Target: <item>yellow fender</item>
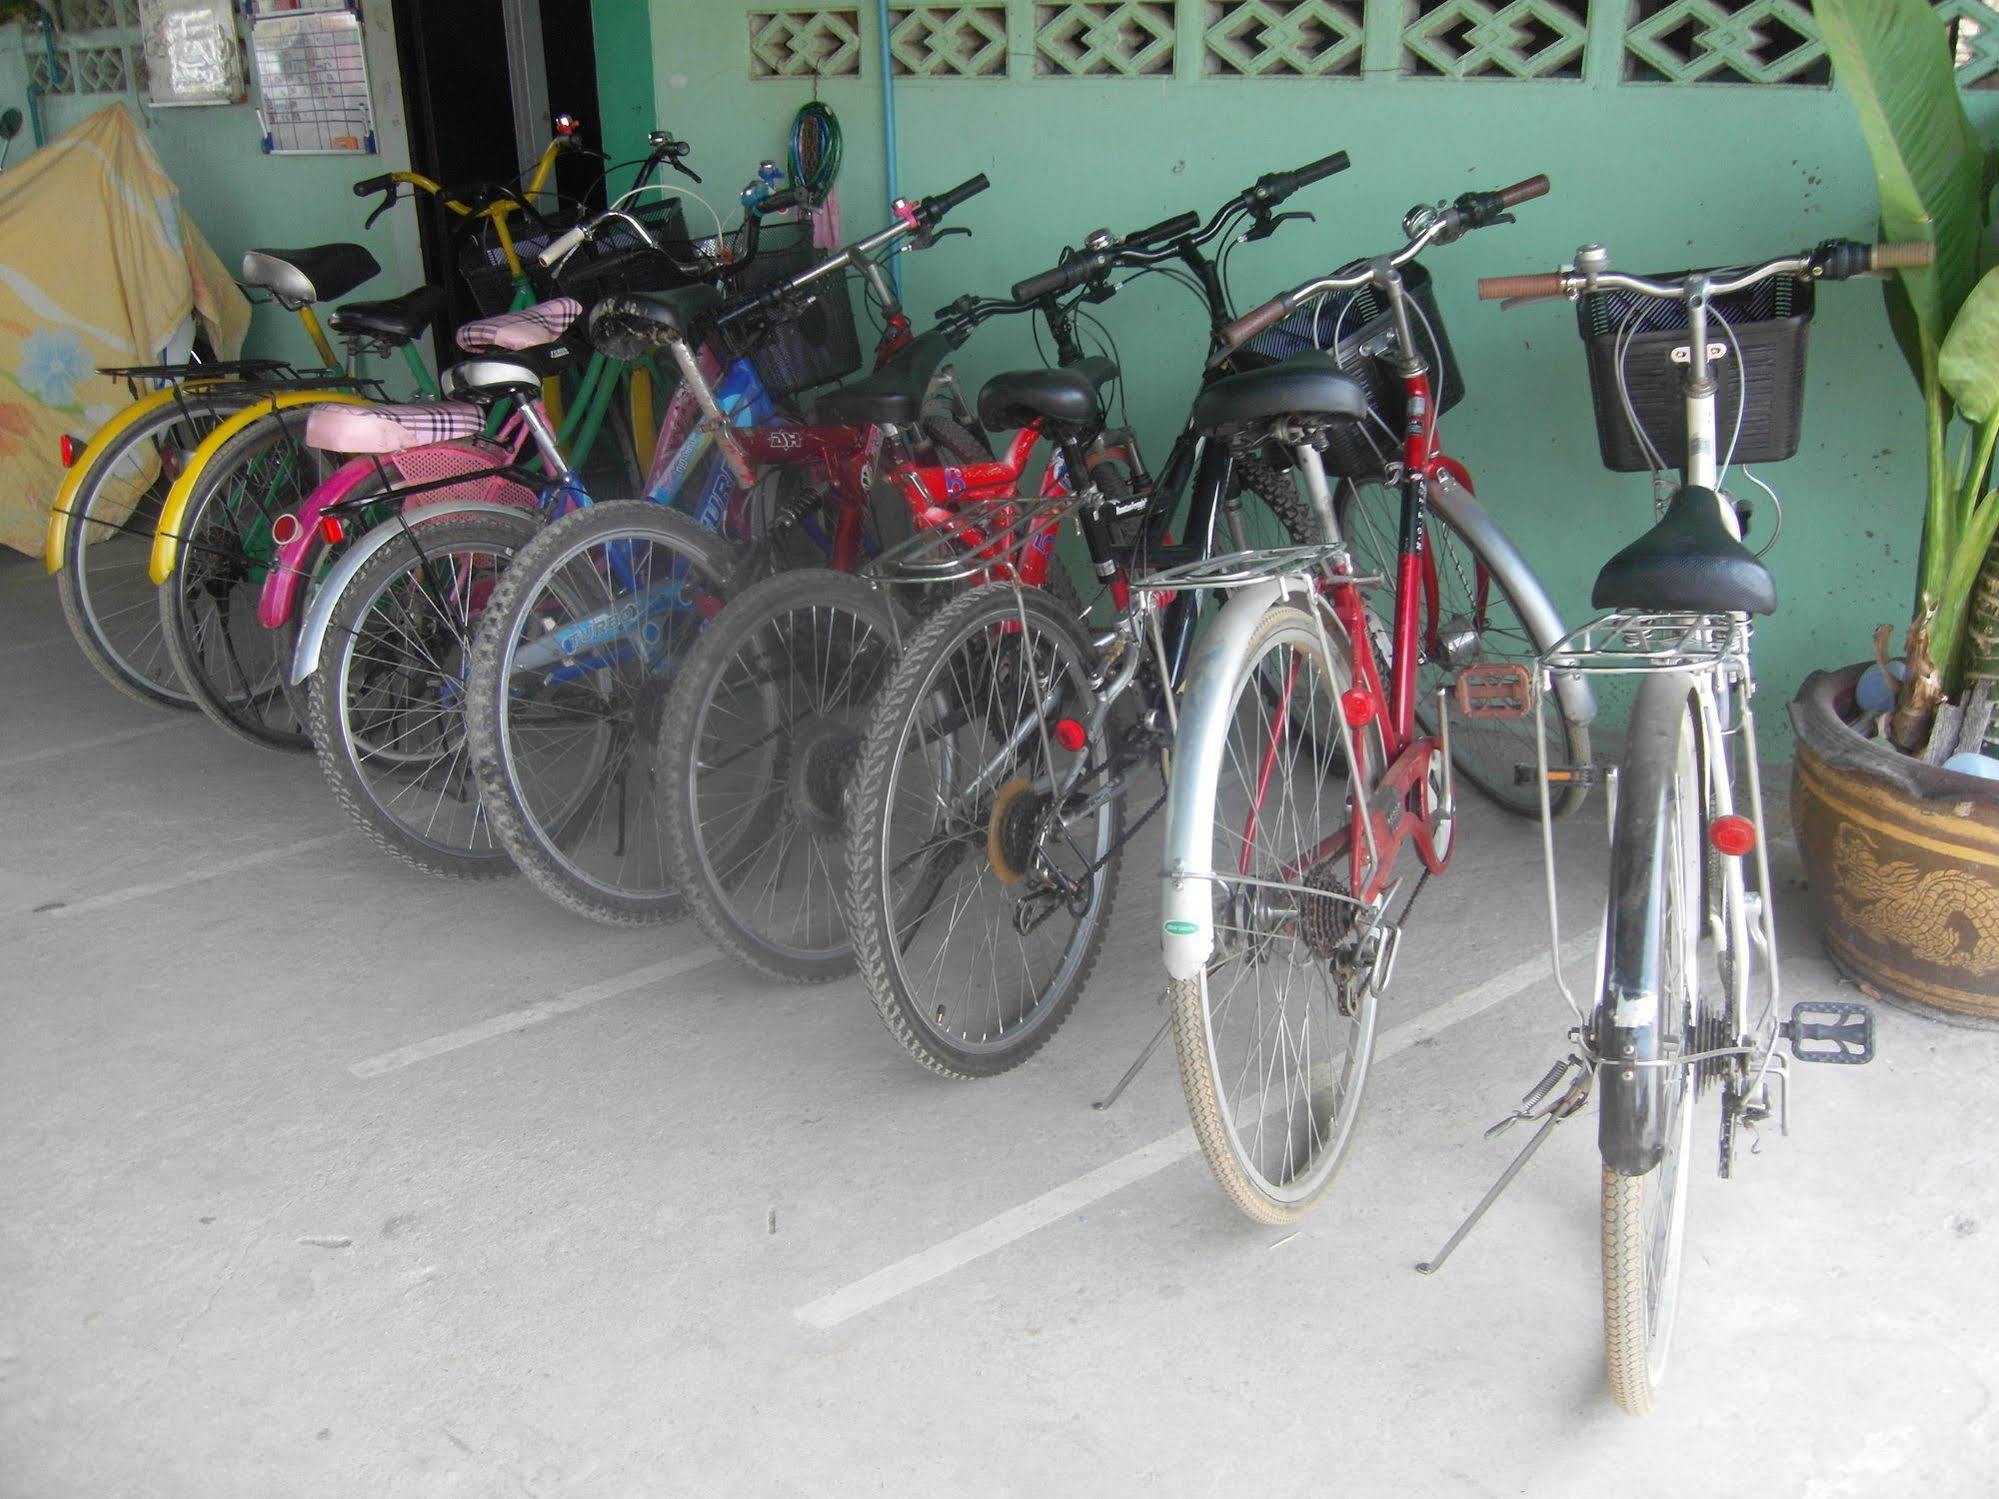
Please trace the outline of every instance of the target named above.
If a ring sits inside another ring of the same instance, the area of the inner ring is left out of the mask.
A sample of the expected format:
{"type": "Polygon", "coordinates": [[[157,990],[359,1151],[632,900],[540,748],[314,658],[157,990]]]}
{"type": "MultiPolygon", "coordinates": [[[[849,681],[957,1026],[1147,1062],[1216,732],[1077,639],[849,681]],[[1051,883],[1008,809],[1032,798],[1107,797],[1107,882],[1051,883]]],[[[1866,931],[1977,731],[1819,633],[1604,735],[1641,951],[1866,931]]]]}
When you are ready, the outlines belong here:
{"type": "Polygon", "coordinates": [[[212,382],[185,382],[179,387],[169,387],[150,393],[117,412],[94,433],[73,465],[65,471],[52,504],[45,543],[44,569],[51,575],[60,571],[66,560],[70,530],[68,521],[84,477],[107,449],[130,429],[163,406],[170,404],[185,390],[209,383],[222,384],[227,382],[219,380],[212,382]]]}
{"type": "Polygon", "coordinates": [[[350,392],[330,390],[280,392],[261,399],[220,423],[201,443],[168,494],[155,532],[148,573],[155,585],[164,585],[173,572],[178,556],[181,531],[196,484],[221,446],[246,428],[278,411],[319,404],[373,404],[368,398],[350,392]]]}

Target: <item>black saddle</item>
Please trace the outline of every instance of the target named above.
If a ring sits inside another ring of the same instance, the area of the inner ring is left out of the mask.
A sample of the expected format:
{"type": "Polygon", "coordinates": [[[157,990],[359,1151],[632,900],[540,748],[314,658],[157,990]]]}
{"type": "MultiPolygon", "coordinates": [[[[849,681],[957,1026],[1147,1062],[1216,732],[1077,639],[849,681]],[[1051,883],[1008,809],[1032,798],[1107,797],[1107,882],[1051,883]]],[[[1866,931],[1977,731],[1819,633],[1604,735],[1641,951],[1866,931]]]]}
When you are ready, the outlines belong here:
{"type": "Polygon", "coordinates": [[[692,325],[723,302],[722,293],[707,285],[694,285],[661,292],[619,294],[602,300],[590,311],[589,336],[594,345],[612,358],[628,362],[638,359],[686,333],[692,325]]]}
{"type": "Polygon", "coordinates": [[[1772,613],[1776,607],[1775,581],[1761,561],[1728,531],[1718,508],[1724,502],[1712,489],[1691,486],[1680,489],[1655,527],[1611,559],[1599,573],[1591,598],[1594,607],[1675,611],[1772,613]]]}
{"type": "Polygon", "coordinates": [[[431,324],[446,302],[446,293],[440,289],[425,285],[399,297],[378,301],[347,303],[336,309],[328,321],[335,332],[347,335],[367,335],[394,345],[410,343],[431,324]]]}
{"type": "Polygon", "coordinates": [[[951,343],[942,333],[926,331],[872,374],[818,397],[813,409],[813,420],[821,424],[859,427],[873,425],[910,425],[919,421],[923,397],[933,375],[951,351],[951,343]]]}
{"type": "Polygon", "coordinates": [[[1310,350],[1266,367],[1228,376],[1205,387],[1195,400],[1190,421],[1195,429],[1204,434],[1288,415],[1325,415],[1358,420],[1368,413],[1366,387],[1342,370],[1330,355],[1310,350]]]}
{"type": "Polygon", "coordinates": [[[378,274],[380,267],[368,250],[355,243],[336,243],[297,249],[254,249],[245,253],[242,264],[242,281],[271,292],[283,304],[292,307],[338,299],[378,274]]]}
{"type": "Polygon", "coordinates": [[[1120,370],[1112,360],[1094,355],[1067,366],[1007,372],[993,377],[982,387],[976,404],[980,421],[990,431],[1014,430],[1041,418],[1060,425],[1083,427],[1102,423],[1098,391],[1117,377],[1120,370]]]}

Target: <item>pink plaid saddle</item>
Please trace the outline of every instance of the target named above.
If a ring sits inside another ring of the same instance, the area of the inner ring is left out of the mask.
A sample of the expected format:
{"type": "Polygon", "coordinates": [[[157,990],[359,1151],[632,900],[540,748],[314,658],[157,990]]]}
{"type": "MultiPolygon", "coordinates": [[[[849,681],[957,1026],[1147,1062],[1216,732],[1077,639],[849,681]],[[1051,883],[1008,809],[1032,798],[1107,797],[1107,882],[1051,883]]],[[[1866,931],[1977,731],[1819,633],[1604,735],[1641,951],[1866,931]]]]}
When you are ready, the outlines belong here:
{"type": "Polygon", "coordinates": [[[520,351],[545,346],[558,341],[582,313],[581,302],[564,296],[525,309],[469,322],[457,330],[456,341],[463,352],[520,351]]]}
{"type": "Polygon", "coordinates": [[[305,433],[306,444],[315,449],[351,455],[392,453],[427,444],[476,436],[483,429],[485,414],[481,407],[470,402],[435,401],[418,403],[355,405],[337,404],[315,405],[309,412],[305,433]]]}

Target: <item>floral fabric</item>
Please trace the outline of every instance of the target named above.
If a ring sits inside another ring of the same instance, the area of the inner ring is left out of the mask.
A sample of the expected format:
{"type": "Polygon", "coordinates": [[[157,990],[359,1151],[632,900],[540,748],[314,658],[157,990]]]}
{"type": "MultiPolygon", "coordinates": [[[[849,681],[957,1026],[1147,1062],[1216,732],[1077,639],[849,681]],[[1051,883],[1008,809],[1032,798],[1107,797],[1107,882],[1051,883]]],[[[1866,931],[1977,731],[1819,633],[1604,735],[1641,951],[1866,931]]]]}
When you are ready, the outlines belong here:
{"type": "Polygon", "coordinates": [[[0,172],[0,544],[40,557],[50,504],[62,476],[57,447],[63,434],[86,438],[132,398],[123,383],[97,374],[97,368],[162,362],[199,319],[219,357],[234,358],[249,324],[249,307],[227,271],[182,211],[179,194],[129,111],[115,104],[82,121],[50,145],[0,172]]]}

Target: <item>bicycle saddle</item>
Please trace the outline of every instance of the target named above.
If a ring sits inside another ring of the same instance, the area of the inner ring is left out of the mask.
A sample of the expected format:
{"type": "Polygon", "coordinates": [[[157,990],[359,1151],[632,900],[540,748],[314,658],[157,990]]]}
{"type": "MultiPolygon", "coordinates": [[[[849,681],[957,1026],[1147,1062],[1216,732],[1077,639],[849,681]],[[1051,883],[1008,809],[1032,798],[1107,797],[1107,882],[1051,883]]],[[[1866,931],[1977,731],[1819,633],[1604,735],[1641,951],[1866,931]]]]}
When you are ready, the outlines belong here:
{"type": "Polygon", "coordinates": [[[1690,486],[1678,490],[1655,527],[1614,556],[1600,571],[1591,596],[1594,607],[1679,611],[1772,613],[1777,605],[1774,579],[1761,561],[1727,530],[1718,508],[1723,502],[1712,489],[1690,486]]]}
{"type": "Polygon", "coordinates": [[[310,303],[338,299],[379,273],[380,266],[366,248],[352,243],[336,243],[297,249],[252,249],[244,254],[240,275],[243,283],[270,291],[281,303],[293,308],[310,303]]]}
{"type": "Polygon", "coordinates": [[[1016,429],[1040,418],[1072,427],[1094,425],[1102,421],[1098,398],[1099,388],[1117,377],[1118,367],[1105,357],[1090,357],[1070,366],[1006,372],[993,377],[981,388],[977,402],[979,420],[991,431],[1016,429]]]}
{"type": "Polygon", "coordinates": [[[336,309],[329,319],[330,326],[338,333],[350,335],[368,335],[397,344],[409,343],[426,328],[445,304],[446,294],[439,288],[423,286],[396,298],[375,301],[347,303],[336,309]]]}
{"type": "Polygon", "coordinates": [[[589,335],[595,346],[616,360],[631,361],[655,350],[722,303],[722,294],[710,286],[696,285],[657,293],[628,293],[610,296],[593,308],[589,322],[589,335]]]}
{"type": "Polygon", "coordinates": [[[813,420],[819,424],[853,426],[914,424],[919,418],[922,400],[932,375],[951,351],[949,339],[935,330],[922,334],[872,374],[819,396],[813,407],[813,420]]]}
{"type": "Polygon", "coordinates": [[[1266,367],[1228,376],[1205,387],[1196,398],[1190,420],[1196,430],[1206,435],[1244,424],[1290,415],[1326,415],[1359,420],[1368,413],[1366,387],[1342,370],[1330,355],[1310,350],[1266,367]]]}
{"type": "Polygon", "coordinates": [[[492,401],[508,397],[529,400],[541,398],[544,371],[532,363],[522,360],[480,358],[459,362],[445,371],[440,382],[442,393],[448,398],[476,401],[492,401]]]}

